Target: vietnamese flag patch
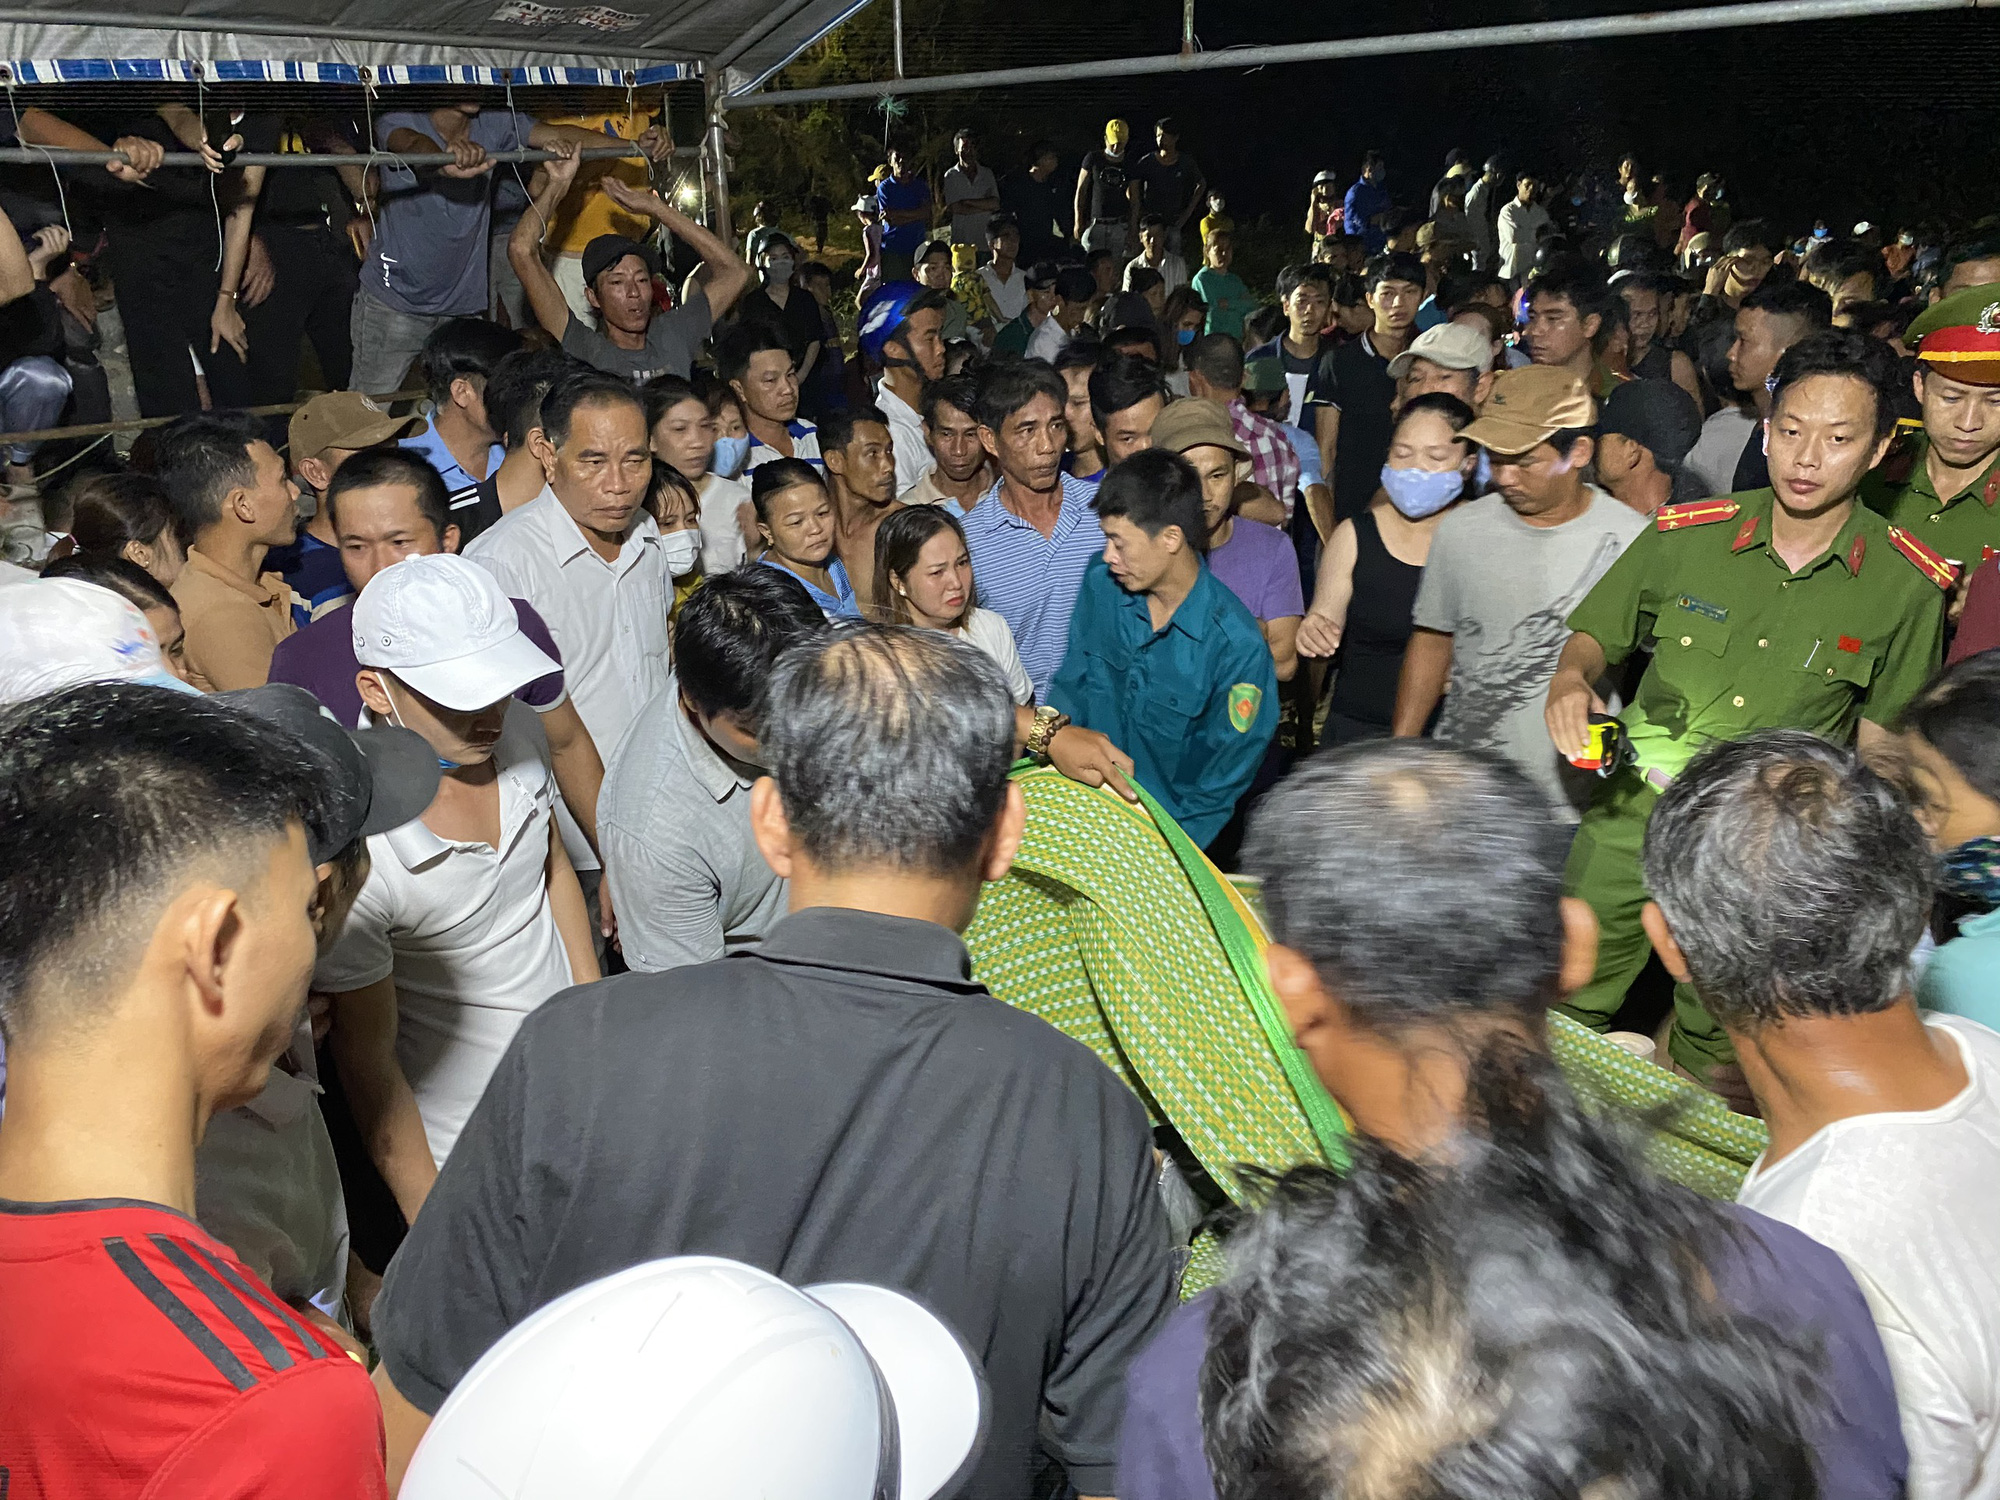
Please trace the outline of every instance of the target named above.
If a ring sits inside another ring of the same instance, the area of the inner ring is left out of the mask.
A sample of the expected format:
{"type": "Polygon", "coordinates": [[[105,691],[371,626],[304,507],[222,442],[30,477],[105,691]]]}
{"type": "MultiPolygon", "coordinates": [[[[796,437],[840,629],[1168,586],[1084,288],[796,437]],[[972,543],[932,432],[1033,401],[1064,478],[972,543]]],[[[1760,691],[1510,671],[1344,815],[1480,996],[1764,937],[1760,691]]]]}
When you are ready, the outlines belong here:
{"type": "Polygon", "coordinates": [[[1857,638],[1845,634],[1838,637],[1837,646],[1839,651],[1858,654],[1861,650],[1862,642],[1857,638]]]}

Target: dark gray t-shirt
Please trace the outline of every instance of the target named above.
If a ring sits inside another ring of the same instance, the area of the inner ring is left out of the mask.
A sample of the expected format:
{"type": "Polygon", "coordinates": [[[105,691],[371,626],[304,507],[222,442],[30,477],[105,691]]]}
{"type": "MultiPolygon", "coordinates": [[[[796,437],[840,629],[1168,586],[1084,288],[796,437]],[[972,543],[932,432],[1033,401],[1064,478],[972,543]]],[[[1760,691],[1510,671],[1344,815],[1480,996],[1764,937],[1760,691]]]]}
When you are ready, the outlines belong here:
{"type": "Polygon", "coordinates": [[[935,923],[819,907],[784,918],[756,951],[654,975],[629,974],[558,994],[524,1020],[390,1269],[373,1317],[379,1349],[399,1392],[431,1413],[485,1351],[533,1311],[588,1281],[660,1257],[699,1253],[742,1260],[798,1285],[853,1280],[910,1292],[950,1324],[982,1366],[989,1401],[985,1450],[958,1494],[989,1500],[1028,1500],[1040,1449],[1062,1462],[1079,1493],[1111,1495],[1126,1368],[1175,1305],[1173,1250],[1155,1184],[1150,1130],[1142,1103],[1082,1044],[993,998],[973,979],[963,942],[935,923]]]}
{"type": "Polygon", "coordinates": [[[561,340],[563,351],[603,371],[641,384],[660,374],[672,374],[685,379],[690,375],[695,355],[712,328],[713,320],[706,293],[696,289],[686,304],[669,312],[656,313],[648,326],[645,347],[637,351],[620,348],[598,331],[587,326],[572,313],[561,340]]]}

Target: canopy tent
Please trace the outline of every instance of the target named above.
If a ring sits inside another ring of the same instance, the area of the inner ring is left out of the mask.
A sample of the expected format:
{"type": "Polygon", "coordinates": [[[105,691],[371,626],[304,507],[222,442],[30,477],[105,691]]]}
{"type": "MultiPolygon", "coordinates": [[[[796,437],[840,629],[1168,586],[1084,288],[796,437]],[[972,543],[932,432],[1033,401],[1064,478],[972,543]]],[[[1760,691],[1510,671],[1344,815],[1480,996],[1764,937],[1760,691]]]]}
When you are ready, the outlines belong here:
{"type": "Polygon", "coordinates": [[[0,67],[7,85],[98,80],[408,84],[593,84],[645,86],[703,77],[732,91],[753,90],[804,49],[867,5],[868,0],[616,0],[612,3],[567,4],[557,0],[437,0],[417,11],[403,0],[345,0],[331,8],[311,0],[130,0],[115,11],[99,0],[38,0],[33,6],[0,6],[0,67]]]}

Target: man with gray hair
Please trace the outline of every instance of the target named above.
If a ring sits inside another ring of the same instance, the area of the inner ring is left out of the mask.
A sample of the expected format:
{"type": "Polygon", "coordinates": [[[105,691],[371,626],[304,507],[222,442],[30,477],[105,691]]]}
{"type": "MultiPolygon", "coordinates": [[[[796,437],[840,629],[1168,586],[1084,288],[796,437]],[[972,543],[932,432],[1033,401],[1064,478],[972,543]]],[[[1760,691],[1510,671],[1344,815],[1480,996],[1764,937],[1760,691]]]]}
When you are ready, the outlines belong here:
{"type": "Polygon", "coordinates": [[[536,1308],[593,1279],[660,1257],[696,1253],[736,1258],[798,1285],[854,1280],[911,1292],[948,1322],[980,1362],[988,1398],[985,1447],[957,1493],[1027,1500],[1045,1452],[1084,1496],[1111,1496],[1126,1365],[1172,1310],[1175,1278],[1145,1108],[1087,1048],[991,997],[973,978],[962,940],[984,883],[1006,874],[1023,832],[1024,801],[1007,776],[1015,749],[1013,699],[991,658],[950,636],[911,628],[859,626],[816,634],[779,657],[759,702],[758,750],[769,773],[750,789],[752,833],[774,873],[789,882],[788,911],[754,952],[650,975],[633,973],[566,992],[526,1018],[390,1270],[374,1314],[392,1477],[398,1475],[438,1406],[486,1350],[536,1308]]]}
{"type": "Polygon", "coordinates": [[[1728,1036],[1770,1131],[1770,1145],[1746,1178],[1738,1201],[1797,1227],[1843,1255],[1869,1299],[1894,1375],[1909,1452],[1911,1500],[2000,1496],[2000,1177],[2000,1035],[1962,1018],[1918,1013],[1908,962],[1932,911],[1935,856],[1913,813],[1890,786],[1849,752],[1801,730],[1757,733],[1704,750],[1658,801],[1644,840],[1645,928],[1668,970],[1694,988],[1728,1036]]]}

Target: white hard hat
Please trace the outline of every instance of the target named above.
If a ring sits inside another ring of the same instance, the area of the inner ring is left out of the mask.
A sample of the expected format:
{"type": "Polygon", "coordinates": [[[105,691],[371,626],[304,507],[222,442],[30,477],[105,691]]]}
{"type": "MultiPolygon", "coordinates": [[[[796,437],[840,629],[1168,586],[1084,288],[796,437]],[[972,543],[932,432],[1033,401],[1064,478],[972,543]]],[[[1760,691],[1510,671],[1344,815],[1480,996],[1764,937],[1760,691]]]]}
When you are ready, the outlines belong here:
{"type": "Polygon", "coordinates": [[[485,1354],[446,1399],[414,1456],[399,1494],[405,1500],[623,1500],[627,1497],[755,1496],[762,1500],[926,1500],[967,1475],[983,1433],[983,1390],[974,1362],[951,1329],[912,1298],[878,1287],[842,1283],[799,1290],[754,1267],[715,1257],[678,1257],[643,1264],[576,1289],[528,1317],[485,1354]]]}

